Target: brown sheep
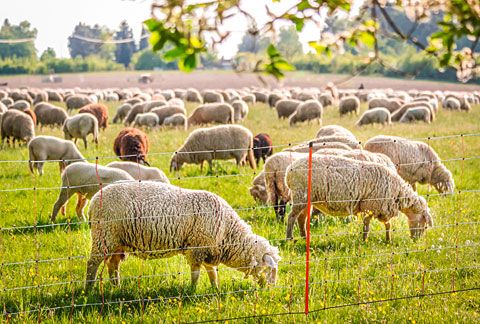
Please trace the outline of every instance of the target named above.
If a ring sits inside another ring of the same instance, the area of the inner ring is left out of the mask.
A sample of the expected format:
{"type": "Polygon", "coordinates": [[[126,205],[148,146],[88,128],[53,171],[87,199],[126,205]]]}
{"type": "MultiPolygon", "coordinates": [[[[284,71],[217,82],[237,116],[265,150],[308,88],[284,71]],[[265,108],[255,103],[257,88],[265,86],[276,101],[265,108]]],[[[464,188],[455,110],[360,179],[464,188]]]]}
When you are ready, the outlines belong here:
{"type": "Polygon", "coordinates": [[[145,133],[135,128],[127,127],[120,132],[115,139],[113,148],[116,155],[122,160],[127,161],[136,162],[150,166],[146,159],[149,149],[149,144],[148,139],[145,133]]]}
{"type": "Polygon", "coordinates": [[[90,104],[85,106],[79,110],[79,113],[89,113],[93,115],[97,118],[99,127],[103,129],[107,128],[108,124],[108,109],[105,105],[101,104],[90,104]]]}
{"type": "Polygon", "coordinates": [[[37,123],[37,119],[35,113],[29,108],[26,109],[21,112],[24,112],[25,113],[31,117],[34,124],[35,126],[37,123]]]}

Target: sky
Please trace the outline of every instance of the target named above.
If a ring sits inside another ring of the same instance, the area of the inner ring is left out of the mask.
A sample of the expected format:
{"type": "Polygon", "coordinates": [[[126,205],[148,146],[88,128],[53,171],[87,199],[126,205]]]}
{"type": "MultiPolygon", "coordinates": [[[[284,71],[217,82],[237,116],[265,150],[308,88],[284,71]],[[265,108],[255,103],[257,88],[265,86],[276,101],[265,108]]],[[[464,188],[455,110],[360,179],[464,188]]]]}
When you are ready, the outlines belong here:
{"type": "MultiPolygon", "coordinates": [[[[7,17],[14,25],[26,19],[39,31],[35,44],[39,55],[48,47],[53,47],[58,57],[69,57],[68,45],[68,38],[72,33],[76,24],[83,22],[91,25],[96,24],[107,26],[111,29],[116,29],[122,20],[126,20],[132,28],[136,39],[139,39],[141,31],[141,22],[149,17],[151,0],[2,0],[0,15],[1,23],[7,17]]],[[[225,26],[225,30],[232,31],[231,36],[218,49],[220,55],[230,59],[235,53],[247,26],[246,20],[239,15],[228,21],[225,26]]],[[[245,10],[254,15],[261,25],[267,18],[265,8],[266,3],[271,4],[272,0],[243,0],[245,10]]],[[[308,41],[318,39],[320,28],[313,23],[305,26],[304,31],[299,35],[305,50],[308,50],[308,41]]],[[[282,0],[280,4],[275,4],[272,10],[281,12],[299,0],[282,0]]]]}

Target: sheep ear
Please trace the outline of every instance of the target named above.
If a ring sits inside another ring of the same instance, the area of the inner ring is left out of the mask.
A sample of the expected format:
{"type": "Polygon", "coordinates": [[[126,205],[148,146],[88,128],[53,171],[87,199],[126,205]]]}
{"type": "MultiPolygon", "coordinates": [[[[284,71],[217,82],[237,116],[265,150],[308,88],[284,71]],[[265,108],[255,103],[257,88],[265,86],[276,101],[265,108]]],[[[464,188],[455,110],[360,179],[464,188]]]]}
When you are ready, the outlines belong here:
{"type": "Polygon", "coordinates": [[[277,265],[273,258],[270,255],[266,254],[263,257],[263,261],[265,262],[268,267],[273,268],[277,268],[277,265]]]}

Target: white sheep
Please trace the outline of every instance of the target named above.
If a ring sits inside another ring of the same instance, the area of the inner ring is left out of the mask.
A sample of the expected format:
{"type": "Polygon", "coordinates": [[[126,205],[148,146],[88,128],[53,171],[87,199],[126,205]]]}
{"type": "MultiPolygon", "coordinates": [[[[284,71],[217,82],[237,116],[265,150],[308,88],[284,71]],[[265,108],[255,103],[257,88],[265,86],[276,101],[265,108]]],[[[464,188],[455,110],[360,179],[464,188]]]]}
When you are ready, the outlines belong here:
{"type": "Polygon", "coordinates": [[[120,183],[109,186],[103,190],[101,198],[99,192],[93,197],[89,212],[91,225],[92,241],[91,253],[87,265],[85,291],[90,291],[94,284],[98,268],[104,260],[114,284],[120,284],[119,264],[129,252],[143,259],[163,258],[181,254],[185,256],[191,268],[191,283],[194,288],[197,284],[202,266],[206,269],[212,286],[218,287],[217,266],[222,263],[245,273],[246,276],[252,276],[262,284],[266,281],[270,284],[275,284],[277,275],[279,258],[278,249],[270,244],[266,239],[253,233],[251,229],[221,197],[206,191],[184,189],[166,184],[146,181],[141,183],[120,183]]]}
{"type": "Polygon", "coordinates": [[[83,140],[85,149],[87,149],[87,136],[92,133],[93,137],[93,141],[98,147],[98,121],[96,117],[89,113],[82,113],[69,117],[66,119],[63,125],[63,130],[65,139],[69,140],[74,139],[75,145],[79,137],[83,140]]]}
{"type": "Polygon", "coordinates": [[[141,127],[154,128],[158,126],[159,122],[159,118],[156,113],[151,112],[147,112],[145,113],[141,113],[136,115],[134,122],[133,127],[141,127]]]}
{"type": "Polygon", "coordinates": [[[182,126],[186,131],[188,127],[187,117],[182,113],[177,113],[165,118],[162,125],[165,126],[174,126],[175,128],[178,126],[182,126]]]}
{"type": "Polygon", "coordinates": [[[430,123],[431,121],[431,112],[428,108],[424,107],[417,107],[413,108],[409,108],[400,119],[399,122],[402,123],[409,123],[417,121],[422,121],[426,123],[430,123]]]}
{"type": "Polygon", "coordinates": [[[320,128],[315,137],[317,138],[331,136],[341,136],[349,138],[353,141],[358,142],[354,134],[347,129],[341,126],[337,125],[328,125],[320,128]]]}
{"type": "Polygon", "coordinates": [[[12,144],[14,148],[16,140],[27,142],[35,137],[35,126],[33,121],[31,117],[25,113],[15,109],[9,109],[3,114],[0,126],[1,139],[2,143],[6,138],[8,142],[12,137],[12,144]]]}
{"type": "Polygon", "coordinates": [[[236,100],[231,103],[231,104],[234,109],[234,113],[235,117],[234,118],[236,122],[240,121],[246,118],[247,114],[248,114],[249,110],[248,106],[246,102],[242,100],[236,100]]]}
{"type": "Polygon", "coordinates": [[[249,188],[250,195],[257,201],[264,203],[264,204],[268,202],[268,195],[266,190],[265,177],[265,173],[266,172],[262,171],[253,179],[252,183],[252,187],[249,188]]]}
{"type": "Polygon", "coordinates": [[[192,112],[188,118],[188,125],[198,125],[212,123],[222,123],[224,124],[231,123],[233,124],[235,120],[234,115],[234,108],[230,104],[226,103],[211,103],[209,104],[205,104],[198,107],[192,112]]]}
{"type": "Polygon", "coordinates": [[[299,105],[295,111],[289,117],[289,122],[290,126],[292,126],[299,122],[309,121],[316,119],[321,126],[322,118],[323,108],[320,102],[316,100],[307,100],[299,105]]]}
{"type": "MultiPolygon", "coordinates": [[[[313,155],[312,160],[312,181],[311,196],[312,206],[324,214],[335,216],[345,216],[359,214],[365,214],[363,234],[364,239],[368,238],[370,219],[376,218],[385,224],[387,241],[391,241],[391,227],[390,220],[398,215],[399,210],[408,216],[411,237],[416,238],[422,235],[427,226],[433,227],[433,221],[426,200],[420,196],[395,172],[381,164],[356,160],[332,155],[313,155]]],[[[288,217],[287,238],[292,238],[294,224],[297,220],[301,235],[305,238],[305,231],[307,211],[308,156],[297,160],[290,165],[286,174],[286,182],[291,191],[292,203],[292,210],[288,217]]]]}
{"type": "Polygon", "coordinates": [[[355,125],[360,127],[361,126],[369,124],[374,124],[376,123],[384,125],[386,124],[389,125],[391,124],[391,114],[389,110],[385,108],[381,107],[377,107],[379,108],[375,108],[365,111],[355,125]]]}
{"type": "Polygon", "coordinates": [[[150,167],[133,162],[125,161],[119,162],[121,161],[116,161],[110,163],[106,165],[107,167],[120,169],[125,171],[131,175],[135,180],[142,180],[142,181],[146,180],[157,181],[166,183],[170,183],[168,178],[163,171],[155,167],[150,167]]]}
{"type": "Polygon", "coordinates": [[[46,160],[53,160],[59,162],[60,170],[62,172],[66,165],[76,162],[85,160],[84,156],[81,153],[73,142],[69,140],[65,140],[51,136],[37,136],[28,143],[29,159],[29,167],[31,172],[34,173],[34,168],[36,168],[39,174],[43,176],[43,166],[46,160]]]}
{"type": "Polygon", "coordinates": [[[62,213],[65,214],[65,205],[70,198],[76,193],[78,197],[77,200],[76,213],[77,217],[86,220],[83,211],[88,199],[91,199],[96,192],[117,181],[135,181],[135,179],[127,172],[118,168],[103,166],[85,162],[79,162],[68,165],[62,173],[62,183],[60,192],[51,214],[51,221],[55,221],[59,211],[62,210],[62,213]]]}
{"type": "Polygon", "coordinates": [[[356,113],[354,114],[358,115],[360,111],[360,100],[355,96],[349,96],[341,99],[339,105],[339,110],[340,116],[351,113],[356,113]]]}

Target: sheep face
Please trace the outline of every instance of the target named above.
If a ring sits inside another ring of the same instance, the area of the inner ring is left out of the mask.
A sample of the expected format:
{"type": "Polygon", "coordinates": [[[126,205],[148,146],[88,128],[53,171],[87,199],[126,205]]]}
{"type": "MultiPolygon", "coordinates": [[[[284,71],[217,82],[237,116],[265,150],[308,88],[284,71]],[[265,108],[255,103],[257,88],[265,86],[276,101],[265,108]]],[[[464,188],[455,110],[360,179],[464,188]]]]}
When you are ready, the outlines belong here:
{"type": "Polygon", "coordinates": [[[183,161],[179,161],[177,154],[176,154],[172,157],[170,165],[170,172],[175,171],[179,171],[181,168],[183,164],[183,161]]]}
{"type": "Polygon", "coordinates": [[[424,211],[417,213],[413,211],[407,213],[408,220],[409,224],[410,232],[412,239],[416,239],[422,236],[425,230],[429,227],[433,227],[433,220],[429,208],[425,207],[424,211]]]}
{"type": "Polygon", "coordinates": [[[444,167],[440,166],[438,166],[433,170],[432,174],[431,179],[433,185],[438,192],[443,193],[451,194],[454,192],[455,184],[454,186],[454,181],[450,171],[444,167]]]}
{"type": "Polygon", "coordinates": [[[265,187],[260,185],[256,185],[248,189],[249,190],[251,195],[255,200],[260,202],[265,203],[267,202],[268,198],[267,192],[265,187]]]}
{"type": "Polygon", "coordinates": [[[245,274],[246,277],[251,276],[257,281],[259,285],[263,287],[266,284],[275,285],[277,277],[278,267],[278,261],[275,261],[275,258],[280,258],[277,256],[273,256],[269,254],[264,254],[260,260],[253,258],[251,264],[246,269],[242,270],[245,274]]]}

